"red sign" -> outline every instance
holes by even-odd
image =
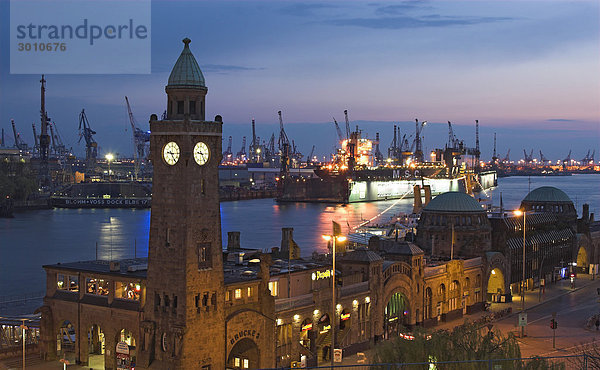
[[[313,324],[311,323],[307,324],[302,326],[302,331],[305,331],[312,330],[312,328]]]
[[[346,314],[341,314],[341,320],[344,321],[350,319],[350,313],[344,313]]]

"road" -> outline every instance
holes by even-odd
[[[526,309],[528,322],[526,329],[526,338],[518,339],[523,357],[538,356],[551,356],[572,354],[577,345],[595,340],[600,340],[600,331],[596,331],[594,326],[590,331],[584,327],[590,317],[600,312],[599,296],[596,289],[600,287],[600,278],[590,282],[589,276],[581,276],[577,281],[584,287],[571,291],[564,286],[564,292],[559,293],[538,305],[533,293],[526,302],[530,308]],[[514,314],[494,323],[495,327],[503,333],[514,332],[519,332],[517,325],[518,313],[520,309],[520,297],[516,297],[512,305]],[[556,349],[553,349],[552,344],[553,331],[550,327],[550,322],[555,311],[558,324],[556,331]]]

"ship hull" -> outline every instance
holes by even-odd
[[[59,197],[51,197],[50,201],[52,206],[58,208],[150,208],[151,204],[151,198],[111,198],[107,199],[97,198],[60,197]]]
[[[282,202],[310,202],[333,203],[349,203],[379,201],[414,197],[413,189],[415,185],[430,186],[432,195],[435,195],[450,191],[470,192],[474,190],[487,189],[497,185],[497,174],[493,171],[476,175],[476,180],[471,181],[465,176],[453,178],[433,178],[391,179],[387,180],[380,177],[375,180],[355,180],[341,176],[337,177],[305,179],[288,179],[282,184],[277,201]]]

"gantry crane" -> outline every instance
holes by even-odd
[[[11,119],[11,123],[13,132],[14,140],[14,147],[20,150],[28,150],[28,146],[21,138],[19,133],[17,132],[15,123],[13,119]]]
[[[97,143],[93,137],[96,133],[94,130],[92,130],[84,110],[83,108],[79,116],[79,135],[80,137],[78,142],[81,142],[81,138],[85,139],[86,147],[86,164],[88,173],[94,172],[97,157],[98,147]]]
[[[422,141],[423,137],[421,136],[424,128],[428,122],[423,120],[420,124],[418,119],[415,119],[415,135],[414,144],[415,148],[414,155],[414,159],[418,162],[424,162],[424,156],[422,146]]]
[[[242,161],[246,159],[247,154],[246,153],[246,136],[243,136],[242,145],[240,151],[238,151],[236,155],[237,159],[242,160]]]
[[[280,170],[281,177],[283,178],[287,176],[289,172],[290,160],[290,142],[284,128],[282,116],[282,112],[278,110],[278,114],[280,126],[280,131],[278,143],[279,148],[280,152],[280,161],[281,165]]]
[[[136,181],[141,170],[142,162],[146,160],[148,152],[148,146],[147,146],[150,141],[150,131],[144,131],[137,127],[137,123],[135,119],[127,96],[125,96],[129,120],[132,132],[134,149],[133,151],[134,159],[134,177]]]
[[[46,81],[43,74],[40,81],[41,85],[41,105],[40,109],[41,125],[41,133],[39,137],[40,155],[40,167],[39,178],[41,187],[47,187],[51,185],[48,165],[50,142],[50,137],[48,134],[48,128],[49,118],[48,118],[45,106],[45,85]]]
[[[223,152],[223,158],[228,161],[230,161],[231,160],[233,155],[232,150],[232,136],[229,136],[228,141],[228,145],[226,151]]]
[[[333,119],[336,130],[339,140],[340,144],[344,139],[344,136],[340,128],[338,123],[334,117],[332,117]]]
[[[349,123],[348,112],[347,110],[344,110],[345,122],[346,135],[346,139],[348,140],[350,139],[351,131]]]

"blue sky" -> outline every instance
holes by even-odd
[[[542,150],[547,157],[557,160],[573,149],[575,157],[583,157],[589,148],[600,150],[600,73],[599,6],[597,1],[447,1],[364,2],[356,1],[299,2],[291,1],[152,1],[152,75],[47,75],[47,111],[60,129],[63,139],[81,154],[84,146],[77,143],[78,112],[85,108],[102,152],[112,151],[130,156],[131,150],[124,96],[128,95],[139,125],[146,128],[148,115],[165,110],[164,89],[170,70],[181,50],[183,37],[192,38],[191,48],[203,71],[209,90],[207,98],[207,118],[220,113],[224,119],[224,136],[234,136],[234,151],[239,150],[242,135],[250,136],[250,120],[255,117],[259,136],[266,138],[277,129],[277,111],[282,109],[289,134],[306,154],[315,143],[319,155],[331,151],[336,136],[331,116],[342,122],[344,108],[371,138],[380,131],[384,149],[391,142],[392,125],[399,122],[403,131],[412,133],[414,117],[431,122],[424,135],[427,149],[444,145],[447,136],[445,121],[452,121],[459,136],[471,144],[474,140],[474,119],[480,119],[483,157],[491,157],[493,133],[498,132],[498,152],[503,156],[510,147],[513,160],[521,157],[523,148]],[[39,75],[10,75],[8,53],[0,53],[0,124],[11,142],[10,119],[14,118],[25,140],[32,143],[31,122],[39,123]],[[0,50],[9,50],[9,1],[0,0]]]

